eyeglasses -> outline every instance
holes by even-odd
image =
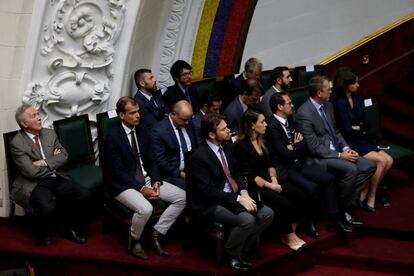
[[[185,77],[192,76],[193,75],[193,71],[190,71],[186,72],[180,74],[181,77]]]

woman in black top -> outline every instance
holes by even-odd
[[[375,212],[375,199],[377,186],[393,164],[393,160],[391,156],[384,151],[378,149],[377,146],[368,141],[366,137],[366,133],[369,128],[369,122],[364,103],[361,97],[356,94],[359,87],[357,76],[348,68],[340,68],[335,74],[333,81],[333,88],[338,97],[335,103],[335,113],[338,126],[342,135],[343,135],[350,147],[364,157],[375,162],[377,166],[376,171],[373,176],[370,183],[365,190],[361,192],[360,199],[363,203],[365,209],[371,212]]]
[[[260,198],[263,202],[274,210],[276,219],[281,233],[281,242],[296,251],[304,249],[305,242],[296,235],[295,231],[300,212],[299,211],[308,200],[303,192],[290,185],[285,185],[278,182],[277,176],[275,168],[271,166],[267,149],[264,142],[264,134],[267,126],[264,115],[255,111],[249,109],[243,115],[238,131],[238,138],[235,146],[236,166],[238,175],[247,178],[249,194],[254,198]]]

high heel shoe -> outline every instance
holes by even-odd
[[[363,209],[371,213],[376,213],[376,209],[375,208],[368,205],[367,201],[364,201],[363,205]]]
[[[307,244],[305,243],[293,245],[290,245],[282,238],[280,239],[282,244],[285,245],[291,249],[298,252],[302,252],[307,246]]]

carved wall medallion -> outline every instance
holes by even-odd
[[[123,26],[125,14],[125,0],[57,0],[49,2],[43,23],[43,33],[38,55],[35,62],[36,69],[23,95],[23,101],[35,105],[41,113],[46,127],[52,125],[53,120],[81,114],[89,114],[93,119],[95,114],[101,112],[103,104],[107,101],[111,93],[110,82],[113,76],[112,68],[117,41]]]

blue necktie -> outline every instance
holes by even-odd
[[[181,128],[177,128],[179,135],[179,136],[181,147],[183,154],[187,152],[188,152],[188,147],[183,133]]]
[[[338,150],[336,143],[336,142],[333,131],[327,119],[326,113],[325,113],[322,105],[319,110],[320,110],[322,120],[325,126],[325,129],[328,130],[330,140],[332,143],[336,151]]]

